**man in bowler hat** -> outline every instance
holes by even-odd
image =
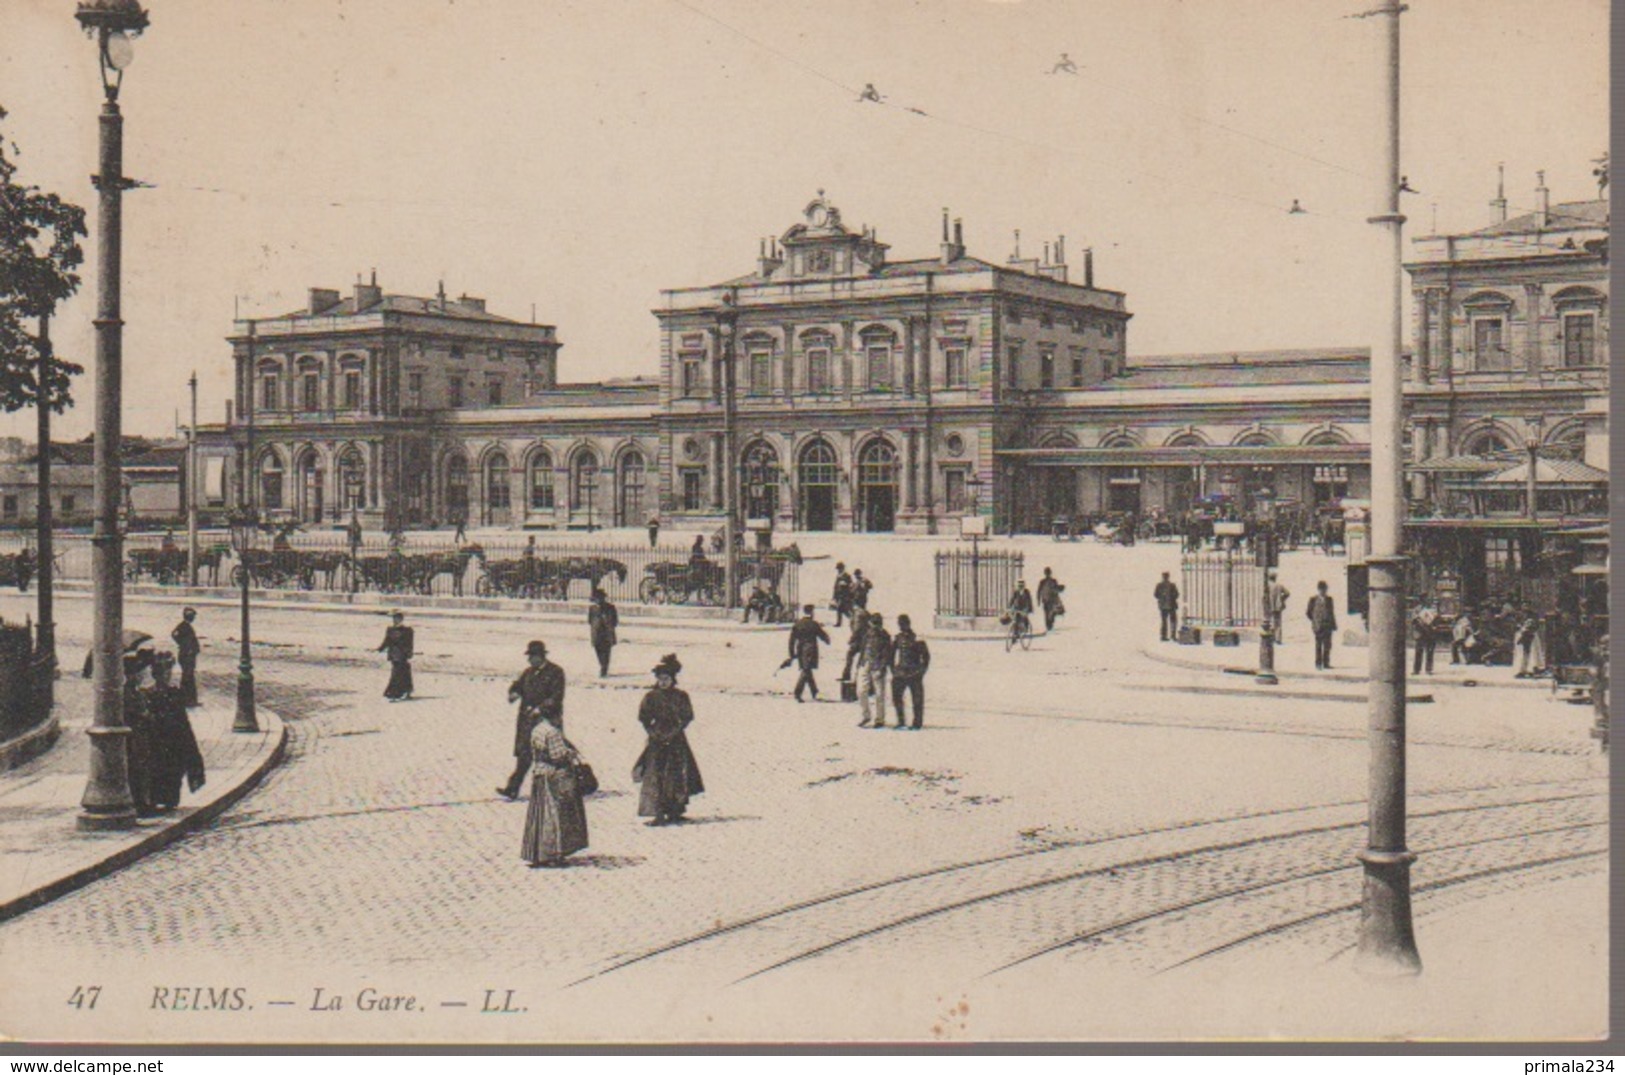
[[[535,639],[527,645],[526,654],[529,665],[509,688],[508,700],[519,704],[516,719],[514,749],[516,767],[504,785],[495,788],[498,794],[511,801],[515,800],[531,768],[533,760],[531,738],[532,732],[543,719],[553,720],[562,730],[565,676],[561,668],[547,660],[547,648],[544,642]]]

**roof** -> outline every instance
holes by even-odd
[[[1250,354],[1157,356],[1132,359],[1123,373],[1104,383],[1102,387],[1135,388],[1168,388],[1253,385],[1323,384],[1328,383],[1363,384],[1369,380],[1369,359],[1365,354],[1343,350],[1322,352],[1263,352]]]
[[[1418,463],[1407,464],[1407,469],[1419,473],[1487,474],[1502,470],[1514,457],[1509,453],[1498,453],[1492,456],[1460,455],[1431,457]]]
[[[1104,448],[1058,447],[996,450],[995,454],[1002,459],[1013,459],[1037,466],[1105,465],[1109,466],[1231,464],[1251,465],[1364,463],[1370,460],[1370,446],[1363,444],[1325,444],[1321,445],[1216,445],[1165,447],[1145,447],[1135,446]]]
[[[1610,477],[1607,472],[1572,459],[1541,457],[1536,462],[1535,479],[1538,485],[1606,485]],[[1521,486],[1527,484],[1529,477],[1529,462],[1525,461],[1517,465],[1481,479],[1478,485],[1504,485]]]
[[[889,262],[871,272],[855,277],[863,279],[896,279],[929,275],[962,274],[993,272],[1035,280],[1042,280],[1070,287],[1107,294],[1120,295],[1124,293],[1112,289],[1089,286],[1074,280],[1063,280],[1028,272],[1013,266],[996,264],[977,257],[965,255],[945,264],[938,257]],[[712,286],[717,287],[740,287],[803,282],[783,275],[763,276],[759,270]],[[854,277],[815,277],[817,281],[850,279]]]
[[[1468,233],[1473,236],[1490,236],[1594,228],[1608,228],[1610,202],[1604,198],[1585,201],[1561,203],[1550,207],[1547,225],[1539,225],[1539,212],[1529,212]]]
[[[356,296],[352,295],[332,306],[313,315],[307,307],[264,320],[295,320],[351,316],[362,313],[371,314],[385,312],[423,314],[457,320],[512,324],[520,323],[454,299],[426,298],[402,295],[384,295],[380,301],[358,308]]]

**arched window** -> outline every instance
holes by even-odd
[[[261,457],[259,470],[260,492],[260,506],[261,510],[276,511],[282,509],[284,493],[284,469],[280,459],[274,452],[268,452]]]
[[[542,449],[533,453],[528,464],[529,474],[527,485],[529,490],[528,497],[529,508],[533,511],[552,511],[555,506],[554,473],[553,458],[548,450]]]
[[[1207,445],[1207,441],[1200,434],[1193,432],[1182,432],[1168,441],[1168,447],[1203,447]]]
[[[358,448],[350,445],[340,456],[337,464],[340,481],[341,510],[348,512],[362,510],[366,505],[366,471],[364,458]]]
[[[1487,457],[1499,455],[1511,451],[1511,445],[1508,439],[1495,429],[1483,429],[1468,435],[1463,441],[1461,454],[1472,456]]]
[[[756,441],[746,448],[741,461],[741,492],[747,518],[771,518],[777,514],[781,478],[777,452],[765,441]]]
[[[313,448],[302,454],[297,470],[300,482],[300,519],[305,522],[319,522],[323,519],[325,486],[325,475],[320,456]]]
[[[280,409],[281,401],[279,366],[273,361],[265,361],[260,363],[258,371],[260,386],[259,408],[263,411],[274,411]]]
[[[1235,442],[1236,446],[1259,447],[1268,447],[1274,443],[1268,434],[1261,431],[1252,431],[1238,438]]]
[[[589,448],[576,453],[571,465],[570,504],[571,510],[591,510],[594,503],[598,479],[599,461],[595,452]]]
[[[816,439],[805,446],[800,453],[798,463],[798,486],[800,502],[800,525],[804,530],[827,531],[834,529],[838,500],[838,487],[841,477],[837,454],[832,446],[824,439]]]
[[[499,452],[492,455],[485,463],[485,487],[487,508],[493,510],[507,510],[511,502],[510,477],[510,467],[508,457],[503,453]]]
[[[445,496],[447,508],[453,518],[466,520],[469,503],[469,466],[467,458],[460,453],[451,456],[447,463]]]
[[[635,447],[624,452],[619,460],[617,479],[617,526],[638,526],[644,519],[644,501],[646,462],[643,453]]]

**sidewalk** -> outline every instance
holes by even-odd
[[[211,822],[254,787],[283,757],[286,728],[277,716],[261,707],[256,714],[262,730],[259,734],[233,734],[234,701],[226,696],[205,694],[202,706],[188,711],[205,763],[206,785],[196,794],[183,791],[182,804],[172,813],[140,821],[133,830],[85,833],[76,826],[89,768],[92,693],[88,680],[65,676],[57,684],[55,710],[61,724],[61,737],[50,751],[0,776],[0,842],[7,868],[0,876],[0,921],[8,920],[109,874]]]

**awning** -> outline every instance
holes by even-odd
[[[1069,447],[1002,449],[994,453],[1001,459],[1037,466],[1162,466],[1245,465],[1260,466],[1302,464],[1370,463],[1370,446],[1361,444],[1327,444],[1323,445],[1250,445],[1087,448]]]
[[[1432,457],[1417,463],[1407,463],[1406,469],[1414,473],[1457,473],[1461,474],[1492,473],[1502,470],[1515,461],[1517,457],[1507,454],[1492,456],[1461,455]]]
[[[1562,486],[1583,487],[1604,487],[1609,481],[1609,473],[1575,460],[1556,458],[1541,458],[1536,462],[1535,481],[1542,487]],[[1530,464],[1526,461],[1518,465],[1479,480],[1479,485],[1497,485],[1520,486],[1527,484]]]

